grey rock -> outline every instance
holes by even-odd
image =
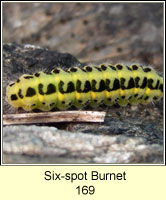
[[[4,155],[3,159],[4,163],[33,163],[39,163],[37,164],[46,163],[113,163],[157,163],[155,162],[162,163],[163,150],[161,146],[157,144],[150,145],[146,144],[146,141],[142,138],[132,138],[125,136],[112,136],[94,135],[90,133],[87,134],[79,132],[72,133],[67,131],[59,130],[53,127],[39,126],[25,126],[8,126],[4,128],[3,141],[3,147]]]

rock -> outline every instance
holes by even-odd
[[[68,4],[64,3],[45,3],[31,3],[27,4],[17,3],[4,3],[3,20],[4,18],[3,34],[4,42],[6,43],[10,42],[23,43],[38,45],[50,48],[60,52],[69,52],[77,57],[82,62],[94,62],[100,63],[104,61],[119,62],[140,62],[143,64],[152,64],[162,72],[163,62],[162,56],[163,52],[163,3],[133,3],[135,4],[127,3],[72,3]]]
[[[141,163],[157,163],[162,161],[162,152],[163,150],[161,146],[157,144],[150,145],[146,144],[146,140],[142,138],[134,137],[128,137],[124,135],[116,136],[111,135],[107,136],[99,135],[95,135],[90,132],[88,134],[79,132],[74,132],[74,133],[61,130],[53,127],[39,126],[32,125],[30,126],[8,126],[4,128],[3,143],[4,159],[4,163],[74,163]]]

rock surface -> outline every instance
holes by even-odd
[[[69,53],[75,56],[82,62],[96,62],[100,63],[103,61],[122,62],[140,62],[144,64],[152,64],[162,71],[163,61],[161,57],[163,52],[163,3],[26,3],[4,3],[3,6],[4,11],[3,14],[4,24],[3,31],[4,43],[14,42],[22,44],[24,43],[43,46],[61,52]]]
[[[51,163],[115,163],[140,163],[149,162],[154,163],[161,162],[162,158],[162,146],[155,144],[150,145],[146,144],[145,139],[138,137],[128,137],[124,135],[116,136],[110,134],[109,136],[98,135],[90,134],[92,133],[87,134],[79,132],[69,132],[57,129],[53,127],[39,126],[31,125],[33,126],[9,126],[4,128],[4,139],[3,143],[4,147],[3,150],[5,154],[4,157],[4,163],[13,163],[14,160],[16,164],[17,163],[48,163],[48,161]]]
[[[16,113],[17,111],[11,108],[5,100],[5,91],[8,83],[15,80],[24,73],[31,74],[44,69],[49,70],[60,65],[63,69],[75,65],[82,66],[87,62],[92,62],[99,63],[107,61],[114,64],[121,61],[132,62],[136,61],[153,65],[161,72],[163,68],[162,50],[163,46],[162,31],[163,9],[161,3],[155,4],[146,4],[142,3],[136,4],[120,4],[92,3],[84,4],[72,3],[68,4],[58,3],[54,4],[42,3],[31,3],[27,4],[15,3],[4,3],[4,42],[11,42],[3,45],[3,96],[4,100],[3,109],[4,114]],[[100,106],[97,110],[106,111],[107,115],[104,123],[100,124],[86,123],[72,123],[46,124],[23,126],[7,126],[3,128],[3,162],[8,163],[112,163],[163,163],[163,105],[162,101],[144,106],[143,105],[122,107],[114,106],[109,108]],[[25,45],[13,43],[30,43]]]

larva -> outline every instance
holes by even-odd
[[[59,68],[54,69],[49,73],[39,72],[32,75],[24,74],[15,82],[7,86],[6,94],[9,104],[16,108],[21,107],[26,111],[30,111],[34,109],[39,109],[43,111],[48,111],[54,108],[64,110],[72,106],[72,105],[79,109],[88,105],[92,107],[96,107],[101,104],[104,104],[109,106],[116,103],[121,106],[125,106],[129,103],[133,105],[140,103],[145,104],[154,100],[159,100],[163,95],[163,78],[155,72],[154,68],[133,64],[129,66],[121,64],[112,65],[112,64],[105,63],[98,66],[89,65],[82,68],[72,67],[65,71]]]

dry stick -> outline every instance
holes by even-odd
[[[68,122],[104,122],[104,119],[106,114],[105,112],[91,111],[62,111],[60,112],[51,112],[33,113],[17,114],[13,114],[3,115],[3,123],[4,125],[23,124],[45,123],[49,123]]]

